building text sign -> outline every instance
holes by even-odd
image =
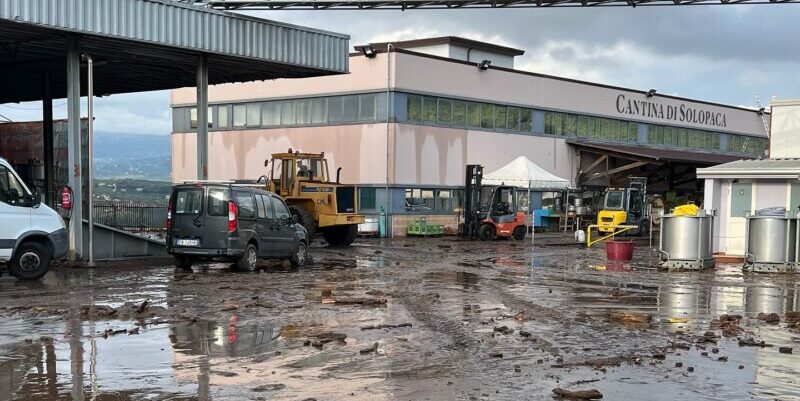
[[[687,105],[683,103],[679,105],[667,104],[662,104],[649,99],[632,99],[627,97],[623,94],[618,94],[616,101],[616,108],[619,113],[635,116],[660,119],[664,120],[705,125],[723,128],[727,126],[726,117],[725,113]]]

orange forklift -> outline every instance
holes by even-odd
[[[460,236],[472,239],[476,238],[486,241],[498,238],[504,239],[511,238],[518,240],[524,239],[527,230],[526,223],[526,214],[518,209],[518,196],[514,187],[502,185],[498,186],[482,186],[483,165],[467,165],[466,170],[464,221],[459,227]]]

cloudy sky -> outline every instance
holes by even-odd
[[[254,13],[266,18],[351,34],[351,45],[370,42],[450,35],[494,42],[526,50],[526,54],[518,59],[516,68],[641,89],[657,88],[659,92],[736,105],[753,106],[756,92],[765,106],[773,95],[782,98],[800,97],[800,54],[797,50],[796,38],[800,37],[800,5],[698,6],[621,8],[392,11],[279,11]],[[102,132],[165,135],[170,131],[168,92],[153,92],[144,94],[116,95],[96,101],[97,130]],[[40,120],[39,103],[0,105],[0,115],[15,120]],[[59,99],[56,103],[56,116],[64,116],[64,101]]]

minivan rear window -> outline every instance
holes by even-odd
[[[228,216],[228,205],[227,205],[229,198],[226,189],[216,188],[210,188],[208,192],[208,216]]]
[[[175,214],[199,214],[202,209],[202,201],[203,189],[179,189],[175,191]]]
[[[250,192],[242,191],[235,191],[236,200],[239,211],[239,216],[246,218],[255,218],[255,205],[252,196]]]

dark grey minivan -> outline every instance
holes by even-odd
[[[283,200],[274,193],[249,187],[220,183],[202,183],[179,184],[173,187],[167,213],[167,251],[173,255],[176,267],[189,270],[195,261],[233,261],[240,270],[254,270],[259,258],[289,259],[294,266],[302,266],[307,262],[308,235],[304,227],[296,222]]]

